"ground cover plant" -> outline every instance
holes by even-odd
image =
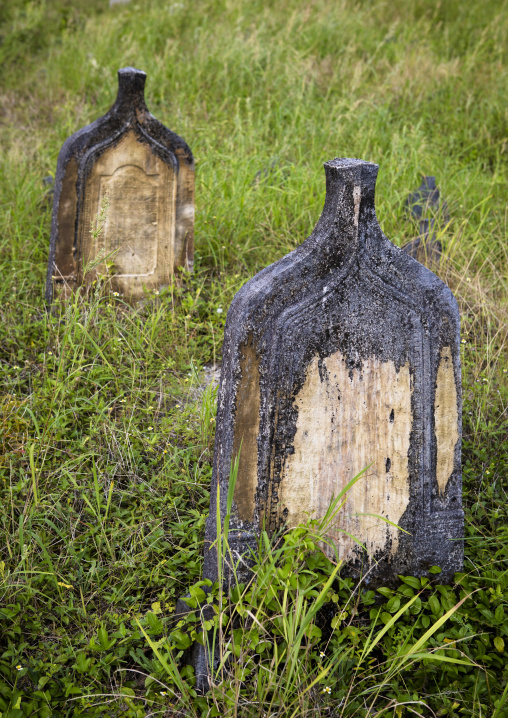
[[[506,251],[508,164],[508,7],[506,2],[311,1],[197,0],[193,3],[156,0],[109,7],[105,0],[1,0],[0,251],[0,407],[0,710],[1,718],[28,716],[395,716],[508,716],[507,332]],[[456,294],[461,308],[463,341],[465,566],[452,585],[440,585],[438,566],[429,580],[401,576],[396,586],[372,591],[345,578],[317,549],[325,527],[318,520],[279,536],[273,545],[262,535],[257,560],[258,584],[225,596],[212,588],[218,607],[206,626],[223,637],[221,661],[211,692],[197,696],[186,659],[192,640],[203,640],[197,617],[205,592],[200,584],[204,523],[208,509],[214,429],[215,376],[220,362],[223,327],[231,297],[250,276],[303,241],[320,215],[324,194],[323,162],[336,156],[356,156],[380,163],[376,206],[383,231],[399,246],[418,232],[404,211],[404,199],[423,174],[436,175],[451,217],[437,225],[445,253],[438,272]],[[197,157],[196,271],[133,307],[109,290],[106,278],[56,312],[46,313],[43,300],[51,210],[45,176],[53,174],[60,145],[69,134],[106,111],[116,95],[116,68],[132,65],[148,72],[146,99],[154,115],[185,138]],[[190,590],[197,610],[178,622],[174,616],[176,599]]]

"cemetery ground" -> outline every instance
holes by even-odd
[[[508,418],[506,197],[508,188],[508,7],[506,2],[330,2],[217,0],[133,2],[108,9],[105,1],[4,2],[1,8],[0,308],[1,442],[0,487],[0,715],[4,718],[27,716],[353,716],[508,716]],[[256,586],[223,598],[216,624],[225,650],[221,679],[206,696],[196,695],[185,652],[199,633],[194,613],[178,624],[174,616],[176,600],[189,591],[200,602],[204,523],[209,502],[216,390],[210,380],[220,362],[225,315],[233,295],[249,277],[302,242],[320,215],[324,194],[323,162],[337,156],[354,156],[380,163],[376,209],[384,232],[399,247],[418,232],[404,211],[404,199],[424,174],[436,176],[451,219],[436,221],[444,252],[438,272],[454,291],[461,309],[464,416],[463,464],[466,562],[452,585],[440,585],[438,566],[429,580],[401,576],[394,586],[372,590],[341,577],[317,549],[318,523],[287,532],[274,547],[260,543]],[[196,261],[194,274],[180,274],[172,285],[132,305],[108,289],[108,278],[48,314],[43,299],[52,204],[41,178],[54,173],[58,151],[67,136],[108,109],[116,92],[116,69],[128,64],[147,71],[147,104],[158,118],[185,138],[196,156]]]

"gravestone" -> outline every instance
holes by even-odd
[[[59,155],[56,172],[46,291],[46,300],[50,305],[54,294],[66,297],[77,287],[94,280],[98,274],[111,276],[111,288],[131,299],[143,297],[145,290],[157,289],[169,283],[176,268],[192,269],[193,260],[194,208],[194,161],[191,151],[184,140],[156,120],[147,109],[144,97],[146,73],[128,66],[118,71],[119,86],[116,101],[105,115],[77,132],[66,140]],[[94,238],[89,229],[107,202],[107,210],[103,230]],[[93,267],[92,271],[85,273],[86,267]]]
[[[263,524],[271,532],[324,514],[331,500],[362,468],[371,467],[349,492],[332,538],[351,575],[367,574],[366,584],[391,583],[397,574],[425,575],[434,564],[442,567],[442,579],[447,582],[462,565],[463,518],[461,488],[461,395],[458,306],[449,288],[429,270],[395,246],[383,235],[376,218],[374,200],[377,165],[354,159],[337,159],[326,163],[326,198],[323,212],[311,236],[293,252],[259,273],[235,295],[226,322],[218,409],[210,511],[206,527],[204,577],[216,581],[216,485],[220,483],[220,515],[224,520],[231,462],[240,453],[229,538],[235,556],[246,554]],[[361,540],[367,549],[363,551],[340,527]]]
[[[461,476],[461,380],[458,306],[451,292],[439,278],[386,238],[377,223],[374,201],[378,165],[354,159],[337,159],[326,163],[326,197],[323,212],[311,236],[293,252],[259,273],[236,294],[227,316],[219,394],[210,511],[205,530],[204,579],[218,581],[216,508],[224,525],[231,463],[240,456],[229,527],[229,544],[239,582],[251,579],[248,556],[263,525],[271,535],[280,528],[323,516],[332,500],[357,474],[370,465],[363,477],[347,492],[346,501],[329,535],[344,563],[342,575],[363,576],[366,586],[393,584],[398,574],[424,576],[432,566],[441,566],[440,580],[447,583],[463,563],[463,522]],[[210,654],[207,647],[195,644],[192,656],[199,690],[207,689]],[[224,573],[226,586],[234,581],[230,566]],[[204,618],[212,616],[212,607],[204,607]],[[185,612],[185,599],[179,602],[178,613]],[[217,483],[220,489],[220,504],[217,508]],[[361,540],[364,550],[350,536]]]

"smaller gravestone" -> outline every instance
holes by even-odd
[[[116,101],[107,113],[66,140],[59,155],[56,171],[46,291],[46,300],[49,305],[56,294],[66,298],[75,288],[92,281],[100,274],[111,277],[111,288],[131,299],[142,298],[146,290],[158,289],[168,284],[176,268],[192,269],[193,260],[194,210],[194,160],[190,149],[182,139],[155,119],[147,109],[144,97],[146,73],[128,66],[118,71],[119,86]],[[102,209],[106,208],[102,232],[91,234],[91,227]]]

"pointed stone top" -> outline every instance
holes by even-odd
[[[378,165],[364,160],[353,158],[336,158],[326,162],[324,165],[325,168],[342,169],[355,169],[359,167],[367,166],[374,167],[378,170]]]
[[[379,166],[374,163],[354,158],[336,158],[325,163],[324,164],[326,179],[327,191],[327,195],[337,193],[345,183],[352,183],[360,188],[362,195],[366,193],[371,195],[372,203],[374,199],[374,192]]]
[[[118,70],[118,92],[116,100],[112,108],[113,111],[124,110],[129,106],[133,108],[146,110],[146,105],[144,95],[144,90],[147,76],[144,71],[131,67],[125,67]]]
[[[135,76],[140,77],[140,76],[146,79],[147,74],[143,71],[129,66],[124,67],[118,70],[118,74],[120,77],[129,76],[133,77]]]

